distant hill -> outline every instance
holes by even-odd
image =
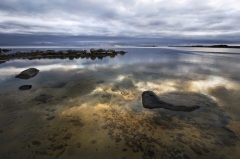
[[[240,46],[236,46],[222,45],[192,45],[190,46],[168,46],[171,47],[203,47],[216,48],[240,48]]]

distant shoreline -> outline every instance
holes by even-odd
[[[240,46],[236,46],[222,45],[192,45],[188,46],[168,46],[171,47],[200,47],[215,48],[235,48],[240,49]]]

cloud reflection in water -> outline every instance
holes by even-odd
[[[239,117],[235,115],[240,113],[237,107],[239,100],[236,96],[239,92],[239,80],[236,80],[238,67],[239,57],[229,57],[201,55],[191,54],[187,52],[162,49],[152,49],[129,49],[128,54],[111,59],[90,61],[90,59],[62,60],[17,61],[1,64],[1,70],[7,70],[11,66],[10,74],[2,74],[1,77],[7,77],[5,81],[1,81],[0,85],[3,90],[1,94],[1,102],[8,106],[1,105],[1,122],[6,120],[6,116],[15,115],[16,120],[8,119],[12,122],[7,127],[2,123],[4,131],[9,133],[1,144],[1,152],[8,152],[9,148],[17,151],[18,155],[27,158],[34,156],[38,158],[43,157],[38,153],[29,154],[18,151],[19,146],[30,145],[27,149],[43,153],[46,149],[46,158],[50,156],[60,156],[65,159],[71,154],[72,158],[80,156],[106,158],[115,154],[121,157],[127,156],[148,158],[152,156],[167,158],[177,157],[182,152],[195,159],[200,154],[205,158],[218,155],[224,157],[225,153],[230,153],[232,158],[239,156],[239,152],[234,149],[239,149],[238,135],[240,137]],[[142,107],[141,100],[141,93],[146,90],[151,90],[169,102],[181,103],[200,104],[201,108],[191,113],[177,112],[162,109],[152,110],[147,110]],[[28,67],[37,67],[41,72],[35,77],[27,81],[14,79],[14,73]],[[18,133],[11,130],[18,124],[24,133],[28,134],[24,138],[25,143],[21,145],[21,138],[13,141],[13,136]],[[33,89],[26,92],[17,91],[18,86],[27,82],[33,84]],[[40,145],[32,145],[32,139],[37,140],[43,139]],[[8,143],[16,142],[20,144],[13,148]],[[46,120],[50,116],[56,117],[50,121]],[[2,148],[2,144],[7,146],[8,150]],[[26,124],[19,125],[19,121]],[[11,111],[18,112],[13,115]],[[41,99],[51,96],[51,98]],[[21,114],[18,109],[22,110]],[[174,151],[176,154],[170,153]]]

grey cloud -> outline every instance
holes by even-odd
[[[172,36],[176,37],[209,36],[227,37],[238,36],[240,31],[240,27],[238,23],[240,16],[240,9],[237,7],[240,3],[238,0],[229,0],[227,3],[220,0],[212,0],[204,2],[192,0],[186,0],[180,1],[154,0],[150,1],[144,0],[125,0],[121,1],[111,0],[103,0],[99,1],[93,0],[86,1],[82,0],[75,0],[71,1],[63,0],[44,0],[38,1],[20,0],[2,0],[0,8],[0,33],[9,33],[36,34],[43,33],[65,35],[84,35],[117,36],[157,37],[163,37]]]

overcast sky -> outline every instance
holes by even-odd
[[[210,37],[236,39],[240,38],[240,0],[208,0],[204,1],[196,0],[0,0],[0,33],[9,33],[32,34],[36,35],[40,34],[57,35],[89,35],[112,36],[127,36],[150,37]]]

